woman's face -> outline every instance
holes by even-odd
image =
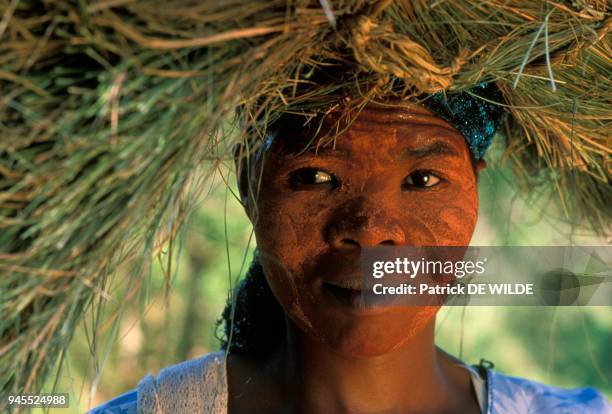
[[[249,203],[247,210],[253,222],[262,265],[270,287],[287,314],[304,333],[325,343],[341,353],[364,356],[384,354],[406,342],[435,316],[438,307],[407,307],[363,308],[355,298],[356,291],[339,287],[348,280],[361,280],[359,259],[362,249],[381,245],[404,246],[468,246],[476,223],[478,205],[476,179],[470,153],[463,136],[445,121],[416,106],[405,106],[398,109],[366,107],[350,127],[337,138],[334,146],[304,149],[311,138],[299,125],[280,128],[263,158],[263,169],[252,175],[250,185],[258,194],[255,202]]]

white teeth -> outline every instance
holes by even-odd
[[[360,279],[348,279],[346,280],[342,280],[331,282],[326,282],[329,284],[338,287],[346,289],[358,290],[362,290],[362,280]]]

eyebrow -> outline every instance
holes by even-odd
[[[416,148],[412,148],[408,149],[403,153],[404,157],[410,158],[414,158],[419,159],[431,157],[448,156],[452,156],[459,157],[460,155],[455,147],[441,140],[436,140],[426,145]]]

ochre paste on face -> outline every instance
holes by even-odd
[[[435,316],[438,307],[386,308],[373,313],[338,304],[326,291],[326,282],[359,277],[359,256],[362,248],[380,245],[413,246],[465,246],[469,244],[476,222],[478,205],[476,180],[470,152],[462,135],[445,121],[416,106],[405,106],[397,109],[366,107],[348,129],[336,138],[334,145],[302,150],[311,139],[300,125],[289,125],[279,129],[271,146],[264,154],[260,181],[252,183],[253,188],[259,188],[256,205],[249,207],[265,274],[272,291],[294,323],[306,334],[328,344],[338,351],[353,355],[377,355],[388,352],[406,342]],[[435,175],[437,183],[427,188],[410,185],[424,173]]]

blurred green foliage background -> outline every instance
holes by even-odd
[[[161,271],[161,266],[154,266],[148,281],[134,285],[130,276],[138,262],[126,265],[104,294],[105,312],[100,315],[88,315],[65,356],[59,377],[49,379],[48,388],[71,393],[71,412],[81,412],[135,387],[140,379],[148,373],[156,374],[162,367],[217,350],[219,343],[215,336],[215,326],[230,290],[249,263],[254,242],[251,238],[251,227],[239,203],[221,180],[217,180],[210,188],[184,228],[175,247],[175,270],[169,275]],[[476,363],[482,358],[492,361],[496,369],[507,374],[525,377],[561,387],[596,386],[610,398],[612,391],[609,377],[612,370],[611,336],[612,314],[609,307],[556,308],[448,307],[438,315],[437,342],[442,348],[469,363]],[[570,243],[598,245],[610,242],[562,225],[562,220],[555,220],[552,205],[532,203],[516,196],[508,171],[489,166],[480,178],[480,221],[472,245],[562,245]],[[95,340],[91,326],[98,326]],[[542,210],[549,210],[546,216],[541,215]]]

